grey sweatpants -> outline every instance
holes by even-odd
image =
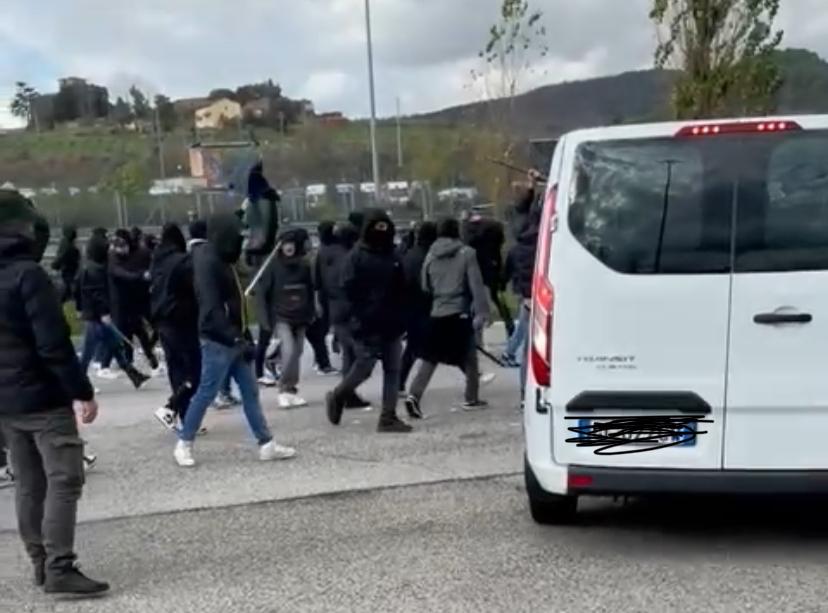
[[[301,358],[305,344],[306,330],[304,326],[293,325],[279,320],[276,324],[276,333],[281,345],[282,370],[280,380],[280,391],[287,393],[295,393],[299,382]]]
[[[77,506],[84,484],[83,443],[79,436],[75,416],[70,408],[0,418],[0,422],[8,447],[12,467],[16,480],[16,509],[19,532],[27,552],[34,563],[46,560],[47,572],[60,571],[75,562],[74,546]]]

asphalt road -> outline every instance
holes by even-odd
[[[828,533],[825,501],[779,500],[774,503],[709,499],[636,502],[626,505],[603,499],[586,501],[578,526],[542,528],[529,519],[520,477],[521,447],[520,415],[514,410],[514,372],[505,370],[485,394],[493,406],[485,412],[466,414],[452,409],[461,389],[457,375],[446,369],[437,378],[424,406],[430,417],[410,436],[375,434],[376,412],[347,414],[341,429],[326,424],[321,399],[332,381],[310,375],[303,389],[312,406],[288,413],[274,408],[274,393],[263,394],[268,416],[280,440],[298,446],[299,458],[279,465],[258,463],[239,411],[210,414],[210,433],[196,444],[198,468],[188,471],[175,468],[170,454],[174,441],[149,415],[163,397],[162,381],[139,393],[127,391],[125,382],[106,383],[101,398],[104,415],[85,435],[101,464],[88,478],[77,542],[84,570],[111,582],[115,590],[105,599],[78,603],[53,600],[28,586],[28,567],[15,534],[12,491],[0,491],[0,612],[99,612],[453,611],[793,611],[828,611]],[[379,398],[378,379],[364,387],[371,400]]]

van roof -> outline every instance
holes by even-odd
[[[806,129],[816,124],[824,127],[828,121],[828,115],[815,115],[786,115],[755,117],[724,118],[697,120],[688,120],[635,124],[579,129],[563,135],[562,139],[579,142],[595,140],[618,140],[662,137],[675,134],[681,129],[689,126],[731,123],[750,123],[768,121],[794,121]]]

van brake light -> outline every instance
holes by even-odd
[[[690,125],[682,128],[676,133],[675,137],[696,137],[713,136],[729,134],[735,134],[801,131],[802,127],[798,123],[791,121],[780,120],[774,121],[732,122]]]
[[[552,327],[554,311],[554,289],[548,277],[550,261],[552,234],[556,220],[556,212],[557,186],[551,186],[547,193],[542,213],[538,246],[532,288],[532,307],[530,360],[533,374],[538,385],[545,387],[551,386]]]

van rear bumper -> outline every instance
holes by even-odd
[[[738,494],[742,495],[781,494],[828,494],[828,470],[803,471],[799,470],[708,470],[611,468],[570,465],[568,469],[568,492],[572,494],[595,495],[674,494]]]

